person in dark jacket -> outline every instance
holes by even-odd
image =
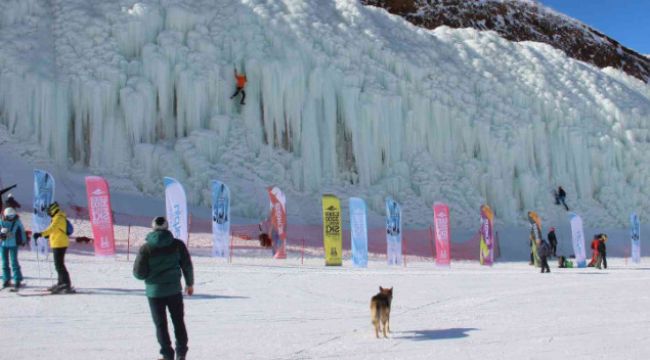
[[[194,291],[193,287],[194,281],[191,258],[186,246],[181,240],[175,239],[168,229],[168,223],[164,217],[156,217],[152,223],[153,231],[147,235],[145,244],[140,248],[133,267],[133,274],[137,279],[145,281],[145,286],[151,313],[156,329],[157,339],[161,347],[160,354],[164,357],[160,360],[173,360],[176,353],[176,360],[186,360],[188,337],[184,322],[184,310],[181,277],[185,278],[187,296],[191,296]],[[172,348],[167,326],[167,308],[169,310],[173,325],[176,341],[176,351]]]
[[[17,202],[11,193],[7,194],[6,207],[10,207],[16,210],[20,209],[21,207],[20,203]]]
[[[545,240],[541,239],[537,241],[537,248],[538,254],[540,258],[541,269],[541,273],[545,272],[550,273],[550,268],[547,260],[550,253],[550,245]]]
[[[556,257],[557,245],[557,238],[555,232],[555,228],[553,227],[552,226],[547,236],[551,250],[551,256]]]
[[[599,269],[601,269],[601,264],[606,270],[607,268],[606,251],[606,244],[605,244],[608,238],[606,234],[599,234],[598,237],[597,249],[598,251],[597,258],[595,263],[595,267]]]

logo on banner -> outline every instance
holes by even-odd
[[[325,228],[326,235],[337,236],[341,233],[341,230],[339,222],[340,213],[336,207],[332,205],[326,209],[325,214],[325,222],[326,230]]]
[[[181,212],[180,205],[178,204],[174,204],[173,207],[173,212],[172,227],[174,230],[175,234],[180,234],[181,232]]]

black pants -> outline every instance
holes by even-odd
[[[161,298],[148,298],[150,308],[153,321],[156,327],[156,335],[161,348],[160,353],[166,359],[174,359],[174,350],[171,346],[171,342],[168,330],[166,309],[169,309],[176,339],[176,352],[178,356],[185,356],[188,350],[187,344],[188,338],[184,322],[184,313],[183,298],[181,293]]]
[[[243,105],[245,101],[246,94],[243,88],[237,87],[236,91],[231,97],[231,99],[235,97],[241,92],[242,96],[241,102],[239,103]]]
[[[601,268],[601,263],[604,268],[607,269],[607,266],[606,253],[599,253],[597,257],[596,262],[594,266],[598,268]]]
[[[70,286],[71,282],[69,274],[65,266],[64,262],[65,254],[67,250],[67,247],[63,248],[53,248],[54,265],[58,275],[57,285],[61,285],[64,284]]]
[[[551,246],[552,256],[554,257],[558,256],[556,254],[557,247],[557,244],[555,243],[553,244],[551,244]]]
[[[547,260],[547,256],[540,256],[541,264],[541,272],[549,272],[550,274],[550,268]]]

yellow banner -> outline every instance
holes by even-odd
[[[342,227],[341,208],[339,199],[333,195],[326,194],[322,196],[323,216],[323,235],[326,266],[342,266]]]

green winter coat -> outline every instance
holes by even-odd
[[[185,282],[187,286],[193,286],[194,281],[193,276],[193,268],[190,255],[184,243],[178,239],[174,239],[172,233],[167,230],[160,230],[149,233],[146,238],[146,243],[141,247],[134,263],[133,274],[137,279],[145,281],[147,297],[156,298],[171,296],[182,292],[181,275],[185,277]]]

